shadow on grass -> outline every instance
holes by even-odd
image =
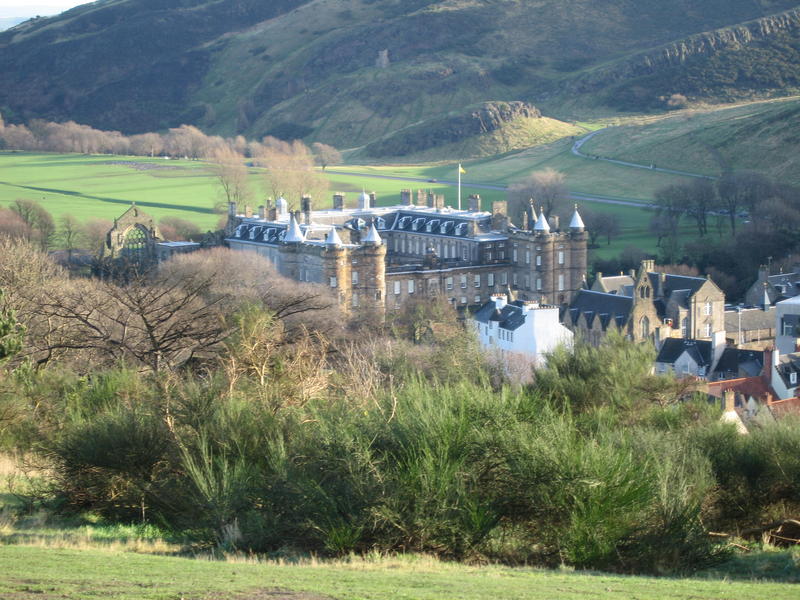
[[[730,559],[710,569],[700,572],[698,576],[705,579],[724,579],[734,581],[751,581],[755,580],[788,583],[800,583],[800,546],[790,549],[780,549],[776,548],[752,551],[748,553],[737,554]]]
[[[0,181],[2,185],[44,193],[49,193],[63,195],[108,203],[118,204],[129,206],[133,203],[129,200],[106,197],[87,195],[79,192],[68,190],[21,185]],[[155,208],[195,212],[205,214],[214,214],[213,209],[207,208],[157,202],[137,201],[137,206]]]

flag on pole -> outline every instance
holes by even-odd
[[[466,174],[466,170],[459,164],[459,173],[462,174]]]

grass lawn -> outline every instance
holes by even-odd
[[[6,205],[21,197],[39,202],[56,217],[69,213],[84,221],[93,218],[112,219],[122,214],[133,201],[158,220],[166,216],[175,216],[193,221],[204,229],[214,229],[221,218],[212,208],[220,193],[214,177],[203,162],[95,155],[0,152],[0,205]],[[559,153],[537,163],[527,161],[533,155],[547,156],[547,148],[533,149],[492,160],[467,163],[462,192],[462,205],[466,207],[466,198],[473,193],[481,194],[484,209],[489,209],[492,201],[506,199],[505,191],[471,187],[470,182],[502,186],[533,170],[550,166],[558,169],[560,163],[574,163],[575,168],[597,170],[598,176],[571,188],[575,191],[591,191],[591,186],[598,185],[598,194],[641,199],[662,178],[674,177],[580,159],[569,154],[569,144],[552,145]],[[447,205],[457,205],[457,189],[439,181],[457,179],[456,165],[449,165],[351,166],[331,168],[348,174],[325,174],[330,182],[331,193],[314,201],[317,208],[330,207],[333,190],[345,192],[348,205],[353,205],[362,189],[377,192],[379,205],[399,204],[399,191],[404,188],[429,190],[445,196]],[[623,231],[607,246],[603,241],[594,253],[604,258],[616,255],[623,248],[633,245],[647,252],[656,253],[655,241],[646,228],[652,213],[638,208],[589,202],[580,203],[597,211],[614,213],[620,217]],[[612,186],[613,170],[654,179],[640,188]],[[263,171],[252,169],[251,180],[255,206],[261,203],[266,195],[262,185]],[[424,181],[401,181],[363,176],[359,174],[417,178]]]
[[[262,563],[246,558],[217,561],[93,549],[59,549],[28,546],[2,546],[0,550],[0,597],[12,599],[95,598],[144,599],[215,598],[290,598],[266,593],[278,589],[312,593],[340,599],[432,599],[518,600],[649,599],[683,599],[792,600],[797,597],[797,587],[791,584],[769,582],[735,582],[728,579],[686,579],[627,577],[596,573],[582,573],[493,566],[475,567],[441,562],[425,556],[369,557],[329,562],[313,560],[298,564],[271,562]]]

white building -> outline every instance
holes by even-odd
[[[545,354],[551,352],[560,345],[573,346],[573,333],[559,322],[559,307],[544,305],[534,302],[513,301],[509,303],[505,294],[494,294],[490,301],[483,305],[473,316],[473,322],[482,347],[498,352],[506,363],[516,360],[522,360],[533,366],[545,366]]]

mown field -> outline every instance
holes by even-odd
[[[95,218],[114,219],[133,202],[157,219],[173,215],[193,221],[204,229],[215,229],[221,218],[212,208],[220,198],[219,186],[205,162],[93,155],[4,152],[0,154],[0,205],[7,205],[20,198],[36,200],[55,216],[70,214],[84,220]],[[467,162],[462,191],[463,205],[471,193],[479,193],[487,210],[492,201],[506,199],[505,191],[471,186],[475,184],[503,187],[537,170],[549,167],[565,172],[570,191],[648,202],[657,187],[684,178],[582,159],[570,154],[571,141],[565,141],[487,160]],[[330,168],[340,174],[327,173],[331,191],[325,198],[314,200],[318,208],[330,207],[332,191],[344,191],[351,206],[361,190],[375,191],[382,205],[396,204],[402,188],[430,190],[445,195],[447,205],[457,205],[456,187],[441,182],[457,179],[456,165],[440,165],[352,166]],[[602,244],[597,253],[604,257],[614,255],[627,246],[633,245],[650,252],[656,251],[654,238],[646,231],[651,212],[633,207],[592,202],[581,202],[593,210],[611,212],[620,216],[622,231],[609,245]],[[260,204],[266,196],[263,171],[252,169],[253,206]],[[409,177],[418,181],[397,181],[390,177]]]
[[[135,600],[154,599],[271,599],[275,600],[333,598],[341,600],[401,599],[530,600],[636,599],[641,600],[684,599],[795,600],[798,589],[792,584],[732,581],[728,579],[663,579],[486,566],[482,567],[443,563],[426,557],[411,556],[394,558],[367,557],[335,562],[309,561],[305,564],[258,563],[254,560],[213,561],[92,549],[51,549],[38,547],[4,546],[0,548],[0,562],[4,567],[0,579],[0,594],[9,600],[114,598]]]

